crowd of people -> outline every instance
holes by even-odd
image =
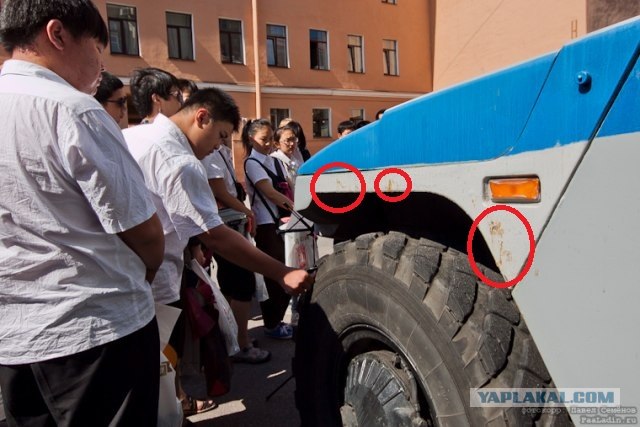
[[[290,339],[292,330],[282,319],[290,297],[309,289],[314,279],[306,271],[284,266],[274,220],[270,213],[293,208],[290,181],[301,161],[291,148],[296,138],[289,136],[277,143],[289,164],[270,156],[274,131],[260,119],[245,124],[242,139],[258,162],[247,162],[251,210],[244,206],[229,154],[228,145],[232,133],[239,130],[241,119],[237,105],[229,95],[215,88],[201,89],[155,67],[136,70],[130,80],[132,104],[143,119],[140,125],[123,129],[128,105],[122,82],[103,70],[102,56],[109,34],[100,13],[90,0],[6,0],[0,13],[0,39],[11,58],[4,63],[0,76],[0,121],[5,135],[0,163],[0,213],[3,217],[0,244],[0,384],[8,425],[158,425],[159,337],[156,315],[156,304],[183,308],[169,341],[180,359],[185,342],[184,333],[189,324],[182,283],[185,254],[206,264],[204,250],[216,254],[220,284],[237,318],[240,353],[232,355],[237,362],[267,362],[270,353],[255,347],[247,331],[248,305],[255,289],[255,271],[265,277],[269,294],[262,306],[266,337]],[[214,408],[213,400],[197,400],[185,393],[177,375],[176,395],[186,416]],[[228,227],[220,214],[228,208],[246,215],[248,228]],[[257,247],[246,237],[255,233]],[[247,280],[237,285],[238,276]]]
[[[285,266],[284,242],[278,227],[293,208],[296,172],[310,156],[301,124],[286,118],[275,129],[267,118],[242,119],[237,104],[227,93],[215,88],[200,89],[193,81],[178,78],[163,69],[148,67],[132,71],[129,98],[122,80],[103,69],[102,56],[108,41],[108,30],[92,0],[6,0],[0,13],[0,40],[10,56],[0,72],[0,124],[5,133],[0,163],[0,214],[2,218],[0,249],[0,393],[9,425],[156,425],[158,421],[158,350],[172,356],[176,374],[175,394],[185,417],[215,408],[215,400],[193,398],[182,386],[180,366],[186,350],[193,346],[194,312],[189,293],[203,284],[189,267],[190,260],[212,270],[236,320],[238,352],[224,355],[236,363],[266,363],[272,354],[259,346],[247,329],[253,300],[264,287],[267,293],[260,300],[265,338],[292,339],[293,327],[284,320],[290,300],[311,287],[314,278],[305,271]],[[160,350],[158,304],[181,309],[165,348]],[[232,134],[241,130],[245,186],[238,182],[233,160]],[[370,122],[362,120],[339,123],[340,138]],[[139,124],[128,124],[129,99],[142,120]],[[204,369],[205,376],[217,375]]]

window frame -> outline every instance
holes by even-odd
[[[167,34],[167,40],[168,58],[187,61],[195,61],[194,27],[193,16],[192,14],[188,13],[172,11],[165,11],[165,19]],[[180,29],[184,29],[189,28],[191,47],[191,58],[187,57],[183,57],[182,52],[181,34]],[[179,15],[189,16],[189,26],[170,25],[168,21],[169,14]],[[178,56],[171,56],[170,33],[170,29],[174,29],[177,30],[177,38]]]
[[[365,109],[366,108],[351,108],[350,110],[350,114],[349,119],[355,122],[357,120],[366,120]],[[359,116],[352,114],[356,111],[359,111],[361,114]]]
[[[329,32],[325,30],[322,30],[310,28],[309,31],[309,43],[310,65],[310,69],[314,70],[325,71],[330,71],[329,36]],[[319,41],[312,38],[312,32],[320,33],[324,34],[324,41]],[[324,59],[326,64],[324,68],[321,68],[321,51],[320,46],[324,45]],[[317,65],[314,67],[313,63],[314,57],[314,49],[316,54],[315,58]]]
[[[109,36],[110,53],[114,55],[140,56],[140,44],[139,31],[137,17],[137,7],[135,6],[124,5],[115,3],[106,3],[107,17],[107,25]],[[109,17],[109,6],[123,8],[129,8],[133,9],[135,16],[134,20],[129,19]],[[123,46],[122,52],[114,52],[113,47],[114,46],[111,40],[112,35],[111,26],[112,21],[118,23],[119,29],[119,42],[120,46]],[[129,48],[125,34],[127,30],[126,22],[133,22],[135,30],[135,45],[133,48],[134,52],[129,52]]]
[[[218,17],[218,25],[220,44],[220,59],[221,63],[228,64],[245,65],[246,61],[244,43],[244,26],[242,20]],[[240,39],[240,46],[241,58],[239,62],[233,60],[233,35],[239,35]],[[222,21],[236,22],[240,24],[240,28],[239,32],[235,32],[224,30],[222,30]],[[223,54],[223,38],[226,38],[229,45],[230,54],[229,56],[230,60],[225,60]]]
[[[270,120],[274,129],[278,128],[279,124],[282,119],[289,118],[291,117],[291,109],[289,108],[284,108],[272,107],[274,108],[270,108]],[[283,112],[286,111],[286,114],[281,117],[280,118],[278,112]],[[277,111],[275,115],[274,111]]]
[[[289,61],[288,28],[286,25],[276,24],[272,24],[266,23],[266,35],[267,63],[268,67],[289,68]],[[284,51],[285,57],[282,66],[278,60],[279,59],[278,52],[278,40],[284,40]],[[269,28],[272,27],[279,27],[284,29],[284,36],[280,36],[270,35]],[[272,40],[273,46],[273,56],[275,61],[273,65],[269,63],[269,41]]]
[[[314,139],[328,139],[332,138],[332,131],[331,108],[327,107],[323,107],[321,108],[312,108],[312,135]],[[320,133],[316,135],[316,127],[315,112],[320,110],[327,111],[327,124],[326,128],[328,132],[328,136],[322,136],[322,129],[320,129]]]
[[[385,76],[399,76],[399,65],[398,44],[397,40],[383,39],[383,71]],[[389,59],[389,53],[393,51],[393,57],[395,61],[395,73],[392,73],[391,66]],[[390,49],[386,48],[384,42],[394,42],[394,48]]]
[[[364,46],[364,38],[362,35],[352,34],[347,34],[348,63],[348,67],[347,71],[351,73],[358,74],[365,74]],[[355,64],[352,60],[355,58],[352,48],[360,48],[360,56],[361,71],[357,71],[355,68]],[[360,41],[360,45],[351,45],[349,37],[358,37]]]

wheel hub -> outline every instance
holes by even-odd
[[[372,426],[428,426],[427,422],[420,417],[416,383],[412,374],[400,356],[389,351],[375,351],[362,354],[353,358],[348,366],[348,373],[344,390],[344,404],[340,410],[343,427]]]

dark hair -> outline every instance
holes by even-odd
[[[219,121],[231,123],[235,132],[239,129],[240,119],[239,109],[233,98],[225,92],[217,88],[213,88],[199,89],[187,99],[179,111],[186,111],[199,108],[205,108],[209,113],[211,117],[214,121]]]
[[[351,120],[348,120],[340,122],[337,128],[338,133],[341,134],[346,130],[350,130],[352,131],[356,130],[356,124]]]
[[[130,81],[130,86],[133,104],[139,114],[144,118],[153,112],[152,94],[156,94],[164,99],[168,99],[172,88],[178,88],[179,87],[177,78],[168,72],[157,68],[149,67],[135,70]]]
[[[16,47],[25,47],[32,43],[40,32],[51,19],[58,19],[75,39],[85,36],[89,36],[98,40],[106,46],[109,38],[107,28],[98,10],[91,0],[5,0],[0,13],[0,39],[5,49],[11,54]]]
[[[196,83],[191,80],[185,79],[178,79],[178,87],[182,92],[187,91],[192,95],[198,91],[198,87],[197,87]]]
[[[101,74],[101,80],[96,93],[94,96],[97,101],[103,104],[112,96],[115,91],[124,87],[123,82],[117,77],[109,72],[103,71]]]
[[[381,116],[385,113],[386,109],[382,109],[378,110],[375,116],[375,119],[378,120],[380,119],[380,115]]]
[[[308,160],[311,156],[309,152],[306,147],[306,138],[302,127],[299,122],[295,121],[291,121],[284,126],[292,130],[295,135],[298,139],[298,148],[302,156],[304,161]]]
[[[249,156],[251,152],[253,145],[251,139],[259,130],[264,128],[268,128],[272,129],[272,124],[268,119],[261,118],[257,119],[251,119],[246,122],[243,128],[241,137],[243,145],[245,152],[245,156]]]
[[[355,124],[355,128],[356,130],[361,128],[371,123],[370,121],[366,120],[360,120]]]
[[[281,127],[280,127],[275,130],[273,135],[274,141],[275,142],[279,143],[280,141],[280,139],[285,130],[291,130],[291,129],[286,127],[286,125]]]

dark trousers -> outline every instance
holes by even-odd
[[[265,282],[267,290],[269,294],[269,299],[260,303],[265,327],[270,328],[276,327],[283,319],[289,303],[291,296],[286,293],[279,283],[270,279],[265,277]],[[282,236],[277,234],[277,228],[275,224],[266,224],[257,226],[257,232],[255,238],[256,246],[263,251],[279,261],[284,262],[284,242]]]
[[[72,355],[35,363],[19,365],[0,365],[0,382],[8,426],[144,426],[155,427],[157,423],[159,388],[159,339],[156,318],[136,332],[112,342]]]

